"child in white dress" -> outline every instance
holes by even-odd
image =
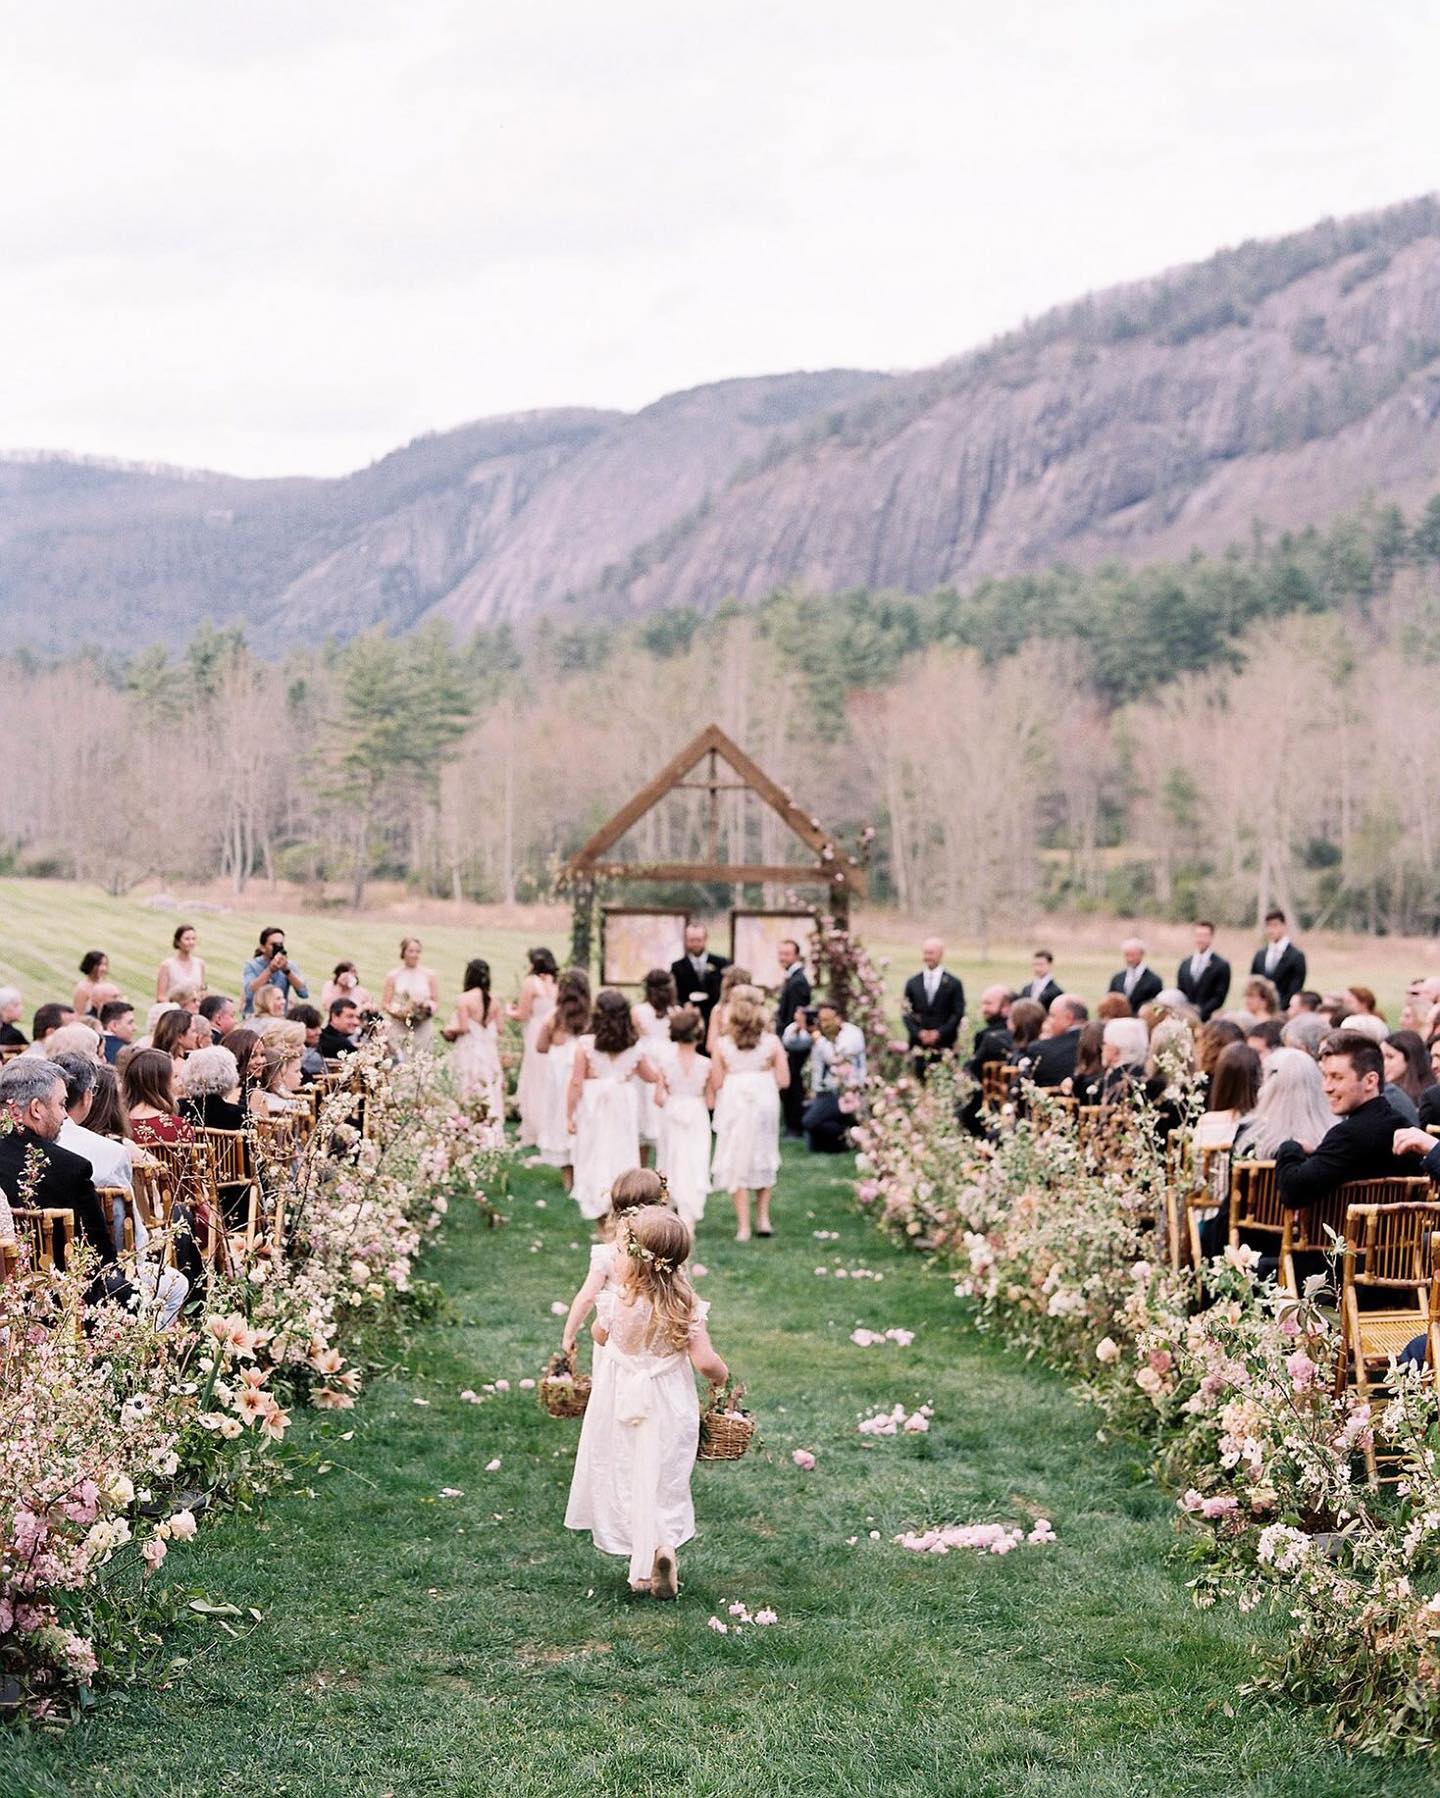
[[[736,1214],[738,1242],[751,1239],[751,1191],[755,1194],[757,1235],[771,1237],[770,1200],[779,1165],[780,1093],[789,1085],[789,1060],[779,1039],[767,1027],[766,1014],[758,991],[741,987],[730,996],[725,1032],[716,1043],[709,1083],[715,1106],[716,1143],[711,1178],[711,1190],[732,1192]]]
[[[709,1090],[710,1060],[697,1051],[703,1025],[699,1011],[687,1006],[671,1014],[668,1041],[660,1064],[665,1076],[666,1098],[658,1113],[660,1122],[657,1167],[666,1180],[670,1202],[692,1232],[703,1217],[709,1188],[712,1138]]]
[[[617,1259],[624,1260],[624,1220],[628,1214],[652,1206],[665,1207],[665,1187],[659,1175],[651,1169],[635,1168],[621,1175],[613,1184],[609,1211],[598,1226],[602,1240],[591,1248],[589,1273],[572,1302],[562,1333],[562,1349],[567,1355],[573,1352],[581,1327],[595,1306],[602,1291],[615,1288],[617,1281]],[[602,1352],[596,1347],[597,1364]]]
[[[508,1016],[522,1025],[522,1057],[516,1092],[517,1103],[520,1115],[519,1144],[522,1148],[538,1148],[546,1092],[546,1063],[537,1051],[539,1035],[556,1004],[558,969],[554,956],[548,948],[539,947],[528,950],[529,970],[521,984],[518,1001],[508,1009]]]
[[[663,1085],[663,1078],[644,1056],[625,995],[614,989],[603,989],[597,997],[592,1031],[577,1041],[568,1097],[568,1120],[574,1135],[572,1194],[586,1219],[599,1220],[609,1209],[612,1182],[639,1163],[639,1111],[634,1081]]]
[[[653,1206],[630,1214],[620,1246],[624,1264],[614,1289],[600,1292],[594,1336],[606,1351],[597,1364],[580,1438],[565,1520],[566,1528],[590,1531],[597,1549],[628,1558],[630,1588],[671,1600],[678,1592],[677,1549],[693,1537],[695,1526],[690,1481],[698,1444],[699,1406],[692,1367],[718,1386],[728,1378],[728,1369],[710,1343],[706,1321],[709,1305],[695,1297],[684,1268],[691,1246],[690,1232],[673,1212]]]
[[[581,969],[568,969],[558,977],[555,1008],[542,1025],[536,1040],[536,1053],[545,1072],[538,1137],[538,1160],[560,1169],[565,1190],[570,1192],[573,1178],[572,1162],[574,1139],[568,1122],[568,1095],[577,1042],[587,1029],[592,1009],[589,976]]]
[[[655,969],[647,973],[645,980],[645,998],[632,1009],[632,1017],[647,1058],[653,1066],[660,1066],[669,1039],[668,1020],[677,1003],[675,979],[667,969]],[[659,1140],[661,1122],[654,1088],[646,1087],[639,1092],[639,1126],[642,1164],[649,1165]]]

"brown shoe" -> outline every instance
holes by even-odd
[[[678,1594],[678,1569],[677,1560],[673,1550],[662,1547],[655,1556],[650,1589],[655,1599],[674,1600]]]

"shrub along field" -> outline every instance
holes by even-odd
[[[296,1419],[292,1485],[261,1514],[222,1518],[186,1551],[186,1590],[238,1608],[226,1618],[185,1613],[138,1684],[107,1695],[77,1727],[57,1737],[0,1738],[0,1789],[10,1798],[260,1798],[260,1794],[549,1798],[573,1791],[706,1794],[706,1798],[1013,1798],[1173,1798],[1221,1789],[1250,1798],[1416,1798],[1435,1789],[1429,1767],[1351,1760],[1322,1738],[1310,1714],[1238,1696],[1267,1627],[1226,1607],[1196,1611],[1175,1557],[1176,1510],[1127,1450],[1096,1442],[1096,1413],[1080,1408],[1060,1381],[959,1324],[952,1288],[856,1215],[849,1162],[789,1155],[780,1183],[775,1241],[736,1246],[715,1202],[698,1240],[715,1341],[749,1385],[764,1443],[744,1461],[697,1471],[698,1541],[682,1553],[680,1603],[665,1607],[627,1594],[622,1567],[561,1527],[578,1425],[550,1420],[521,1389],[559,1337],[552,1304],[568,1299],[586,1269],[585,1231],[548,1169],[516,1172],[507,1228],[491,1233],[470,1210],[451,1212],[446,1241],[423,1265],[446,1293],[447,1309],[375,1378],[356,1412]],[[1002,1555],[910,1553],[892,1539],[917,1526],[983,1521],[1029,1525],[1048,1517],[1059,1540]],[[929,1433],[875,1438],[856,1432],[861,1416],[896,1405],[935,1407]],[[775,1609],[777,1623],[720,1635],[731,1601]],[[857,1326],[914,1330],[912,1344],[859,1347],[848,1339]],[[793,1464],[797,1447],[816,1454],[813,1473]]]

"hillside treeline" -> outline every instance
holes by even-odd
[[[1391,505],[1219,557],[1139,568],[1065,569],[921,596],[776,594],[758,607],[668,611],[618,628],[547,618],[525,640],[503,628],[458,645],[438,626],[393,639],[377,633],[269,661],[235,634],[202,630],[189,643],[124,659],[91,651],[54,663],[13,657],[9,669],[10,776],[0,797],[0,857],[8,871],[75,875],[120,891],[146,877],[342,883],[358,902],[371,878],[402,878],[421,890],[487,901],[544,895],[560,861],[694,732],[714,717],[833,828],[875,827],[873,886],[909,911],[949,915],[980,934],[1045,905],[1187,915],[1197,907],[1240,923],[1276,900],[1310,923],[1406,932],[1440,924],[1440,743],[1432,723],[1440,657],[1440,495],[1411,520]],[[688,859],[700,845],[700,795],[683,795],[636,830],[635,853],[647,860]],[[727,795],[720,820],[720,852],[729,860],[788,860],[781,828]]]

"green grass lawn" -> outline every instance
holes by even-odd
[[[168,1563],[210,1593],[264,1613],[237,1638],[194,1617],[167,1644],[156,1684],[112,1692],[68,1734],[0,1743],[0,1791],[10,1798],[72,1793],[121,1798],[258,1798],[262,1794],[496,1794],[874,1795],[1300,1795],[1431,1794],[1433,1769],[1352,1761],[1319,1737],[1308,1714],[1238,1699],[1262,1625],[1191,1607],[1174,1559],[1175,1509],[1125,1451],[1095,1442],[1095,1421],[1056,1380],[960,1327],[949,1283],[875,1237],[852,1210],[846,1163],[790,1156],[781,1182],[776,1241],[735,1246],[718,1203],[699,1236],[716,1343],[750,1385],[766,1441],[743,1462],[697,1470],[698,1541],[682,1554],[682,1599],[668,1608],[627,1594],[622,1567],[561,1527],[578,1424],[551,1421],[518,1389],[472,1406],[460,1390],[534,1374],[559,1331],[550,1303],[569,1297],[585,1270],[585,1231],[548,1171],[517,1176],[509,1229],[491,1234],[471,1212],[454,1216],[427,1270],[448,1292],[449,1316],[422,1331],[351,1415],[307,1417],[297,1447],[336,1465],[322,1477],[311,1464],[261,1518],[226,1518]],[[898,1530],[937,1521],[1019,1520],[1051,1518],[1060,1541],[999,1557],[919,1557],[891,1544]],[[900,1401],[936,1407],[930,1435],[869,1441],[854,1432],[859,1414]],[[722,1638],[706,1625],[733,1598],[778,1610],[777,1626]],[[857,1324],[914,1328],[914,1346],[859,1349],[846,1339]],[[820,1264],[873,1268],[884,1280],[816,1278]],[[808,1476],[790,1462],[801,1445],[820,1460]]]

